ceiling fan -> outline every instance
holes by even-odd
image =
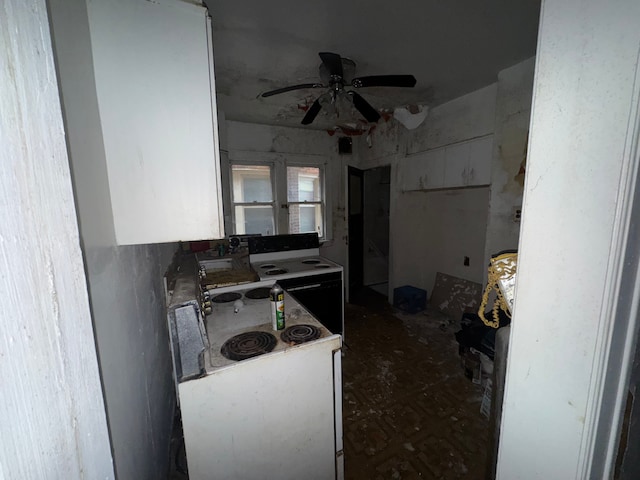
[[[307,111],[301,123],[307,125],[312,123],[323,107],[330,111],[336,111],[337,104],[346,101],[358,110],[368,122],[376,123],[380,118],[379,112],[354,90],[346,90],[345,87],[352,87],[356,89],[367,87],[414,87],[417,79],[412,75],[386,75],[366,76],[353,78],[353,73],[355,69],[355,62],[336,53],[320,52],[319,55],[322,62],[320,66],[320,77],[323,83],[308,83],[289,86],[265,92],[260,95],[264,98],[300,89],[323,88],[329,88],[327,92],[318,97]]]

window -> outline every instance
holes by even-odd
[[[273,209],[274,209],[271,174],[271,166],[243,165],[232,165],[232,182],[234,213],[234,233],[239,234],[248,234],[259,233],[265,235],[271,235],[275,233],[275,227]]]
[[[296,167],[287,167],[287,188],[289,223],[289,233],[308,233],[317,232],[319,237],[323,237],[323,219],[320,169],[317,167]]]
[[[265,235],[271,235],[281,233],[308,233],[315,232],[322,238],[326,237],[325,219],[324,169],[320,166],[302,165],[286,165],[280,160],[270,164],[246,164],[234,163],[230,164],[231,174],[231,203],[233,219],[233,233],[238,234],[248,234],[259,233]]]

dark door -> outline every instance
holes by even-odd
[[[363,254],[364,238],[363,234],[364,230],[363,215],[363,182],[364,176],[362,170],[350,166],[348,169],[348,244],[349,266],[349,286],[351,292],[356,291],[363,285]]]

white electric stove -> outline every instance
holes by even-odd
[[[311,480],[343,479],[344,469],[342,422],[341,338],[327,329],[289,293],[285,292],[285,330],[273,331],[268,294],[274,279],[212,289],[205,300],[200,292],[198,272],[192,259],[186,259],[181,268],[168,307],[168,316],[189,475],[190,480],[227,479],[302,478]],[[211,313],[203,315],[210,307]]]

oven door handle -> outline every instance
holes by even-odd
[[[306,290],[308,289],[321,287],[321,284],[317,283],[319,284],[306,285],[297,287],[286,288],[287,291],[291,292],[293,291]]]

